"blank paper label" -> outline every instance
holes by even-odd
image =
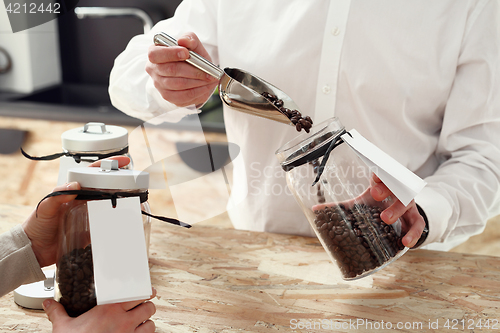
[[[413,199],[425,186],[426,182],[412,172],[376,146],[370,142],[354,129],[349,131],[350,134],[345,134],[341,137],[358,155],[382,181],[406,207]]]
[[[116,209],[112,207],[111,200],[103,200],[91,201],[87,202],[88,209],[94,268],[94,274],[97,304],[104,304],[146,299],[151,296],[151,284],[146,246],[139,197],[117,199]]]

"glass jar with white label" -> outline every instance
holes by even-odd
[[[374,200],[370,193],[370,188],[374,184],[372,171],[342,139],[342,135],[349,135],[340,121],[336,118],[332,118],[312,127],[310,133],[302,133],[279,149],[275,154],[286,173],[287,184],[304,213],[321,243],[333,262],[337,264],[344,280],[354,280],[368,275],[384,267],[401,256],[408,250],[401,241],[404,230],[400,219],[390,225],[380,219],[380,213],[392,203],[391,197],[381,202]]]
[[[55,299],[63,305],[70,316],[75,317],[89,310],[97,304],[96,299],[91,239],[88,209],[87,205],[90,200],[109,200],[111,205],[120,198],[135,196],[139,197],[141,210],[147,214],[142,213],[142,220],[147,254],[149,254],[149,249],[151,226],[150,208],[147,199],[147,192],[149,185],[149,174],[145,172],[119,169],[117,161],[103,160],[100,167],[75,168],[68,170],[68,182],[79,182],[81,188],[75,200],[63,205],[64,214],[59,237],[59,247],[56,264],[55,285]],[[110,234],[109,237],[120,237],[116,234]]]

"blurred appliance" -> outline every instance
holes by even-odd
[[[148,33],[153,25],[153,21],[149,15],[143,10],[138,8],[124,8],[102,7],[76,7],[74,11],[77,17],[80,19],[87,18],[85,17],[103,18],[115,16],[122,17],[131,16],[136,17],[142,20],[143,24],[144,33]]]
[[[80,0],[74,11],[68,12],[57,19],[56,24],[58,32],[58,48],[60,55],[60,70],[62,74],[62,80],[61,84],[45,89],[41,89],[29,95],[18,98],[18,101],[25,102],[96,108],[102,113],[113,113],[120,112],[112,107],[108,93],[109,75],[114,63],[114,59],[123,51],[132,37],[149,30],[153,24],[161,20],[172,16],[180,0],[124,0],[120,1],[110,0]],[[111,120],[100,119],[105,123]]]
[[[9,19],[4,4],[0,3],[0,46],[3,50],[3,55],[4,63],[8,58],[11,63],[8,70],[0,71],[0,91],[20,93],[31,93],[36,90],[60,84],[62,80],[60,56],[59,51],[58,28],[56,20],[50,21],[42,25],[20,32],[12,33]]]

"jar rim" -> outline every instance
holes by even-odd
[[[310,128],[312,133],[302,133],[286,143],[275,152],[275,154],[280,164],[284,169],[288,169],[286,166],[326,146],[334,139],[343,133],[345,128],[337,117],[332,117]]]
[[[89,187],[103,189],[117,189],[121,190],[128,189],[134,190],[138,189],[149,188],[149,173],[144,171],[120,169],[116,170],[101,170],[101,168],[76,167],[68,169],[67,174],[67,182],[78,182],[83,187]]]

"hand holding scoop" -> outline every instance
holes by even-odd
[[[282,91],[276,87],[262,79],[252,74],[240,69],[234,68],[226,68],[223,70],[214,64],[194,52],[189,51],[190,58],[185,61],[219,80],[219,93],[223,102],[230,107],[242,112],[276,121],[294,126],[299,130],[298,122],[302,121],[301,128],[311,127],[303,123],[312,122],[309,117],[303,118],[300,113],[288,114],[283,112],[283,108],[298,111],[298,107],[294,101]],[[155,45],[172,46],[178,46],[177,42],[174,38],[162,32],[154,36]],[[263,96],[270,96],[274,95],[275,99]],[[304,122],[306,118],[310,120]]]

